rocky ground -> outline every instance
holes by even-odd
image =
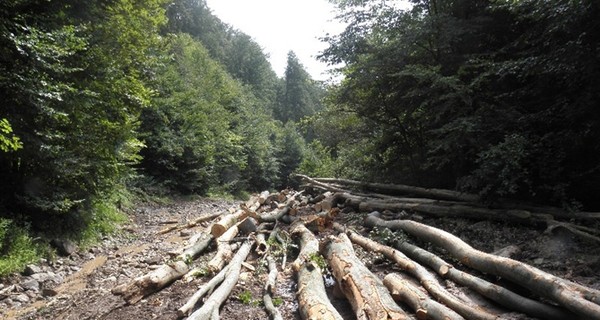
[[[110,293],[116,285],[125,283],[156,268],[173,257],[199,232],[207,226],[209,222],[190,228],[159,234],[162,229],[189,221],[203,214],[225,212],[237,203],[222,200],[201,199],[190,201],[179,200],[167,205],[143,204],[130,214],[130,221],[118,234],[106,238],[99,244],[87,250],[77,250],[68,257],[60,257],[53,261],[42,260],[38,264],[30,266],[21,274],[11,276],[0,281],[0,319],[177,319],[176,311],[208,277],[197,277],[188,282],[178,281],[161,291],[147,297],[135,305],[126,305],[121,297]],[[541,230],[498,222],[474,222],[458,219],[430,219],[412,216],[428,224],[450,231],[475,247],[487,252],[511,250],[511,256],[559,276],[600,290],[600,247],[574,239],[567,234],[557,233],[546,234]],[[221,319],[268,319],[261,302],[267,272],[263,258],[252,254],[247,261],[237,286],[221,310]],[[276,257],[281,269],[284,256],[288,263],[280,271],[275,294],[275,303],[285,319],[299,319],[297,302],[295,298],[296,286],[290,263],[294,258],[295,248],[291,239],[289,245],[272,254]],[[367,266],[382,276],[391,271],[399,271],[393,265],[380,257],[357,250]],[[332,302],[346,319],[354,319],[349,303],[330,290]],[[361,214],[347,213],[339,215],[338,220],[368,233],[360,228]],[[211,257],[208,252],[193,263],[200,265]],[[326,281],[332,289],[333,280],[326,274]]]

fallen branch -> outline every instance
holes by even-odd
[[[355,255],[350,241],[344,233],[336,237],[331,236],[327,240],[324,251],[334,276],[339,284],[339,287],[351,304],[358,320],[377,319],[409,319],[408,315],[396,304],[379,278],[372,274]]]
[[[274,260],[271,256],[267,256],[268,267],[269,271],[268,278],[264,289],[263,300],[266,309],[270,316],[272,320],[283,320],[281,314],[277,308],[273,304],[272,297],[275,293],[275,289],[276,281],[278,273],[276,265]]]
[[[216,212],[210,214],[204,215],[185,224],[181,224],[168,227],[157,232],[157,235],[165,234],[170,232],[174,230],[180,230],[194,227],[198,224],[202,222],[211,220],[223,214],[220,212]]]
[[[424,241],[428,241],[437,246],[445,249],[454,257],[464,264],[480,271],[497,275],[524,287],[541,296],[552,300],[556,302],[577,314],[592,319],[600,319],[600,306],[593,301],[600,301],[598,291],[575,284],[513,259],[496,256],[474,249],[457,237],[445,231],[416,222],[408,220],[385,221],[374,215],[369,215],[365,221],[366,225],[372,227],[377,226],[397,230],[402,230]]]

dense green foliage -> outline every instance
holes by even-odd
[[[234,193],[284,187],[290,183],[287,176],[300,164],[306,145],[292,122],[284,124],[273,117],[275,107],[282,107],[279,93],[286,80],[277,77],[261,49],[249,36],[231,28],[212,15],[204,1],[190,0],[144,0],[72,1],[11,0],[0,3],[0,95],[3,99],[0,118],[0,275],[17,270],[40,254],[31,238],[69,237],[86,242],[112,230],[115,222],[125,220],[121,210],[131,199],[133,192],[183,193],[187,194]],[[295,70],[304,76],[302,91],[316,91],[317,86],[295,60]]]
[[[511,196],[569,205],[574,199],[589,205],[598,204],[596,195],[600,190],[600,113],[596,110],[600,100],[600,63],[598,47],[600,39],[600,10],[598,2],[589,0],[573,1],[477,1],[413,0],[411,10],[402,11],[388,7],[383,0],[336,1],[342,11],[341,18],[349,22],[347,29],[339,35],[327,38],[330,44],[322,58],[333,63],[343,62],[344,81],[331,92],[327,116],[315,119],[319,140],[337,160],[358,169],[341,172],[348,176],[468,190],[490,197]]]

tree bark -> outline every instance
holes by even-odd
[[[176,257],[176,261],[169,264],[165,264],[157,269],[152,271],[147,274],[137,278],[129,283],[113,288],[113,294],[122,295],[125,300],[128,304],[134,304],[138,302],[144,297],[160,290],[183,276],[190,270],[190,266],[189,262],[197,257],[202,251],[206,249],[212,240],[212,236],[205,232],[202,237],[192,246]]]
[[[368,238],[364,237],[353,231],[344,229],[343,225],[335,224],[335,229],[339,231],[345,231],[352,242],[356,243],[369,252],[375,252],[383,254],[386,258],[396,263],[399,267],[419,280],[421,284],[432,296],[452,309],[465,318],[470,319],[493,320],[497,318],[497,315],[491,313],[481,308],[468,305],[463,301],[459,299],[445,289],[439,282],[434,275],[421,265],[410,259],[401,252],[390,247],[381,244]]]
[[[329,178],[316,178],[313,180],[323,183],[334,183],[358,187],[365,190],[377,190],[381,191],[412,195],[423,197],[445,200],[459,201],[474,202],[479,201],[479,196],[477,195],[442,189],[433,189],[417,187],[405,185],[391,184],[371,183],[345,179]]]
[[[407,281],[397,274],[391,274],[386,275],[383,282],[395,299],[408,305],[414,310],[418,319],[423,320],[427,319],[438,320],[463,320],[464,318],[451,309],[430,298],[418,288]]]
[[[233,225],[235,226],[230,227],[226,232],[216,239],[217,251],[214,256],[207,265],[208,271],[212,273],[215,273],[222,269],[225,264],[230,260],[233,255],[232,248],[231,244],[229,242],[237,235],[239,230],[237,225]]]
[[[276,264],[274,260],[271,256],[267,256],[268,267],[269,271],[268,278],[264,289],[263,300],[266,309],[270,316],[272,320],[283,320],[281,314],[277,308],[273,304],[272,298],[275,292],[276,285],[276,281],[278,273]]]
[[[600,305],[596,304],[598,300],[598,291],[581,286],[547,273],[524,263],[511,259],[492,255],[475,249],[450,233],[417,222],[406,220],[385,221],[374,215],[370,215],[364,222],[371,227],[376,226],[388,228],[394,230],[402,230],[424,241],[428,241],[437,246],[445,249],[454,257],[464,264],[483,272],[497,275],[524,287],[541,296],[552,300],[581,316],[591,319],[600,319]]]
[[[449,279],[460,285],[470,288],[493,301],[509,309],[524,313],[537,318],[553,320],[570,319],[577,319],[576,315],[563,309],[545,304],[519,295],[503,287],[494,284],[457,269],[432,253],[405,242],[397,242],[396,247],[413,259],[429,267],[437,272],[441,277]]]
[[[292,227],[291,231],[293,236],[299,239],[300,252],[297,258],[292,265],[294,270],[297,274],[297,285],[298,289],[297,294],[301,318],[307,320],[343,320],[341,316],[333,306],[327,296],[322,276],[323,271],[316,260],[320,256],[319,251],[319,243],[315,236],[301,223],[295,223]]]
[[[377,319],[409,319],[409,317],[394,301],[380,279],[370,272],[355,255],[350,241],[344,233],[336,237],[331,236],[327,240],[324,251],[334,276],[338,283],[341,290],[350,302],[356,314],[358,320]]]
[[[188,320],[203,320],[211,318],[218,317],[218,311],[220,306],[227,298],[238,281],[242,264],[247,257],[254,242],[249,242],[245,242],[240,248],[228,266],[224,280],[221,284],[204,303],[202,307],[191,314]]]

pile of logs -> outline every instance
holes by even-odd
[[[147,274],[114,288],[113,293],[123,296],[127,303],[133,304],[176,281],[188,278],[199,270],[207,270],[212,276],[178,309],[178,315],[190,319],[219,319],[219,306],[225,302],[237,283],[240,272],[250,254],[261,256],[268,266],[269,275],[263,291],[264,306],[272,319],[283,319],[272,301],[275,291],[278,272],[290,267],[296,275],[298,310],[302,319],[344,319],[331,302],[322,276],[329,271],[336,281],[336,288],[349,302],[357,319],[502,319],[508,314],[522,314],[521,318],[558,319],[600,319],[600,291],[561,278],[519,261],[477,250],[456,236],[418,221],[410,220],[405,211],[435,217],[457,217],[478,220],[506,220],[554,229],[561,228],[586,241],[600,242],[598,230],[575,222],[600,220],[600,213],[568,213],[556,208],[536,207],[516,203],[492,205],[479,203],[477,196],[446,190],[426,189],[407,186],[374,184],[338,179],[315,179],[298,175],[306,187],[301,193],[288,190],[272,194],[265,192],[255,196],[239,207],[222,214],[203,216],[188,224],[161,231],[165,233],[209,220],[213,223],[195,238],[195,243],[170,262]],[[370,238],[359,231],[373,228],[399,230],[421,243],[429,243],[441,251],[428,251],[405,239],[396,241],[389,245]],[[396,272],[382,276],[370,270],[354,249],[361,247],[366,252],[379,253],[395,265]],[[287,256],[274,257],[269,246],[275,241],[288,242],[280,236],[281,231],[290,234],[299,249],[294,260],[286,265]],[[519,287],[519,293],[484,279],[481,275],[500,277]],[[339,216],[364,212],[362,225],[343,224]],[[485,299],[486,303],[477,303],[449,288],[458,286]],[[194,268],[194,259],[203,254],[210,255],[211,261]],[[460,262],[462,270],[443,259],[450,259]],[[443,257],[433,252],[445,252]]]

